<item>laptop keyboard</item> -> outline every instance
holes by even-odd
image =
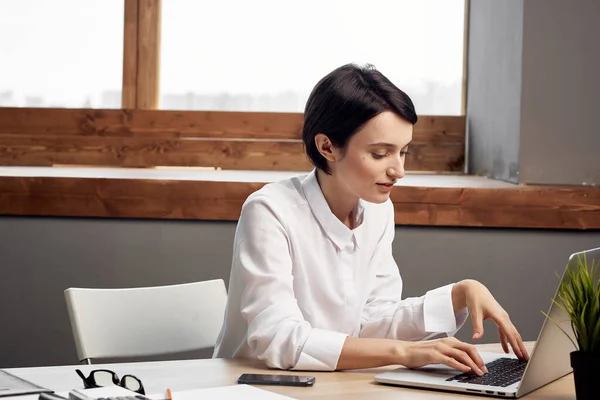
[[[479,376],[472,372],[461,373],[450,378],[446,379],[446,381],[456,381],[464,383],[493,386],[507,387],[521,380],[523,373],[528,362],[510,358],[501,358],[487,364],[486,365],[489,373],[482,376]]]

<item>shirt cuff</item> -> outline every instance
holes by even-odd
[[[452,300],[452,288],[454,284],[450,284],[430,291],[426,293],[423,306],[424,324],[425,332],[432,333],[439,333],[443,332],[452,337],[465,322],[468,316],[468,312],[466,308],[458,311],[455,315]]]
[[[464,309],[460,310],[455,314],[456,326],[456,330],[452,331],[446,332],[448,336],[454,336],[458,330],[460,330],[465,323],[469,315],[468,309],[465,307]]]
[[[335,371],[347,335],[342,333],[332,331],[313,328],[310,333],[303,347],[298,360],[292,370],[330,371]]]

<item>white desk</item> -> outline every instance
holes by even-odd
[[[204,359],[198,360],[111,364],[83,365],[7,369],[9,372],[59,392],[83,387],[83,383],[75,372],[78,367],[85,373],[93,369],[106,368],[113,370],[119,375],[132,374],[141,379],[148,394],[161,393],[168,387],[175,391],[231,385],[236,383],[237,377],[244,372],[270,373],[257,362],[236,360]],[[376,384],[373,380],[373,376],[392,367],[374,369],[323,373],[304,372],[300,374],[317,376],[316,382],[313,388],[261,386],[261,388],[299,399],[341,399],[345,400],[362,399],[374,400],[385,399],[422,399],[431,400],[435,399],[464,398],[480,399],[484,397],[403,388]],[[571,400],[575,398],[572,373],[528,395],[524,399],[534,400],[538,399]],[[492,351],[501,351],[499,345],[481,345],[479,350]],[[10,400],[38,400],[36,396],[20,396]],[[284,374],[299,374],[294,371],[275,371]],[[527,343],[527,349],[531,350],[533,343]]]

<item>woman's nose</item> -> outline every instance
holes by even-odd
[[[398,165],[393,167],[388,168],[387,172],[386,170],[388,176],[393,179],[401,179],[404,177],[405,173],[404,166],[401,164]]]

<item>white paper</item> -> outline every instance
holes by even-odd
[[[96,388],[84,389],[75,389],[71,390],[71,391],[80,393],[87,397],[95,399],[99,398],[120,397],[134,396],[139,395],[138,393],[131,391],[119,386],[114,385],[110,386]],[[69,398],[68,393],[70,393],[66,391],[67,395],[62,397]],[[162,398],[164,400],[164,394]]]
[[[294,398],[285,396],[264,390],[249,385],[241,384],[228,386],[181,391],[172,391],[172,400],[196,400],[206,398],[213,400],[227,399],[262,400],[289,400]],[[158,400],[164,400],[166,394],[160,393],[146,396],[151,399]]]

